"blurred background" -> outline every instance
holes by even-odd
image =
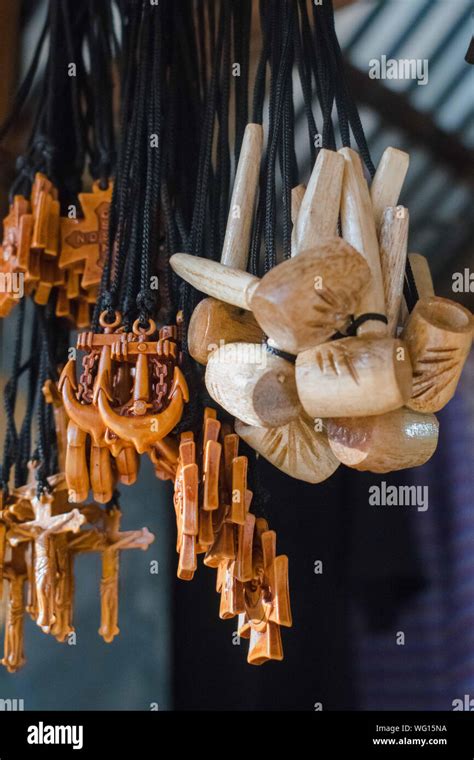
[[[261,478],[270,495],[266,511],[271,527],[277,531],[278,551],[289,555],[294,628],[283,631],[285,661],[256,668],[246,664],[246,642],[234,638],[235,621],[219,621],[214,572],[202,566],[191,584],[176,580],[175,530],[170,488],[155,480],[152,469],[144,465],[138,485],[123,491],[124,530],[146,525],[157,537],[148,552],[124,552],[121,559],[120,636],[110,645],[98,638],[100,561],[92,555],[76,562],[76,645],[60,644],[48,638],[28,618],[25,643],[28,665],[14,676],[0,669],[0,699],[23,699],[25,709],[147,710],[152,709],[340,709],[452,709],[454,700],[474,695],[474,363],[471,354],[455,398],[440,414],[440,443],[434,458],[422,468],[381,477],[340,468],[328,482],[314,487],[292,480],[261,460]],[[469,0],[336,1],[336,28],[346,59],[350,86],[357,101],[375,165],[388,144],[410,152],[410,168],[400,201],[410,212],[409,251],[428,256],[437,293],[473,307],[474,285],[453,294],[453,274],[473,271],[473,152],[474,148],[472,6]],[[13,92],[26,69],[44,17],[44,2],[0,0],[0,121],[7,114]],[[386,483],[428,485],[429,507],[424,513],[413,507],[373,507],[368,503],[368,487],[385,479]],[[369,79],[370,60],[389,58],[428,60],[428,82],[423,85],[409,79]],[[0,196],[3,214],[16,156],[21,150],[29,115],[25,112],[24,121],[0,148]],[[294,79],[301,181],[306,181],[310,171],[306,124],[300,90]],[[11,321],[0,321],[0,367],[2,384],[9,370]],[[150,573],[150,561],[158,560],[159,574]]]

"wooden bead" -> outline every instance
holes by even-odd
[[[327,420],[327,430],[330,447],[340,462],[357,470],[382,473],[420,466],[430,459],[437,447],[439,426],[436,417],[431,414],[421,414],[404,407],[385,414],[362,418],[343,418]]]
[[[341,238],[333,237],[326,240],[315,247],[300,254],[296,258],[283,262],[272,269],[264,276],[252,296],[251,307],[259,324],[281,350],[294,354],[328,340],[336,331],[344,327],[350,315],[356,312],[362,294],[370,284],[370,269],[360,254]]]
[[[311,483],[319,483],[330,477],[339,466],[339,462],[331,451],[325,432],[316,432],[313,422],[304,416],[300,416],[286,425],[279,427],[267,429],[248,425],[236,420],[235,425],[236,432],[245,442],[277,468],[294,478]]]
[[[410,397],[412,386],[412,372],[408,350],[402,341],[390,338],[360,338],[356,337],[329,342],[300,353],[296,362],[296,380],[299,398],[307,414],[314,418],[345,416],[361,417],[384,413],[403,406]]]
[[[271,353],[263,345],[244,343],[229,343],[214,351],[209,358],[206,370],[205,380],[207,389],[211,397],[228,412],[248,424],[264,427],[272,427],[285,424],[299,415],[301,408],[296,390],[293,363]]]
[[[188,332],[188,341],[189,351],[192,357],[201,364],[207,364],[209,353],[225,343],[236,343],[240,342],[261,343],[264,337],[263,332],[250,311],[234,306],[212,298],[204,298],[195,308],[189,323]]]
[[[448,299],[437,297],[431,297],[418,301],[409,318],[402,335],[406,342],[413,366],[413,393],[407,404],[410,408],[422,412],[435,412],[443,408],[454,395],[464,364],[469,354],[472,342],[473,321],[471,312],[462,306]]]

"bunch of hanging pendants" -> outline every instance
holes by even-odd
[[[197,568],[197,554],[204,553],[204,564],[217,569],[221,619],[239,616],[238,635],[250,639],[248,661],[254,664],[283,659],[280,625],[291,626],[287,556],[276,554],[276,536],[264,518],[251,513],[252,491],[247,487],[248,458],[238,453],[239,439],[229,422],[219,423],[214,409],[203,409],[202,435],[195,417],[185,432],[175,433],[190,395],[183,371],[184,312],[152,292],[150,283],[157,270],[170,283],[164,254],[169,253],[173,231],[161,205],[171,194],[160,152],[150,148],[150,132],[163,142],[162,113],[167,61],[161,34],[162,16],[180,26],[181,11],[132,5],[122,31],[130,59],[124,69],[121,142],[114,162],[112,120],[106,38],[113,39],[109,16],[97,6],[89,6],[91,32],[84,31],[90,59],[103,64],[102,76],[71,87],[71,102],[63,102],[63,91],[48,79],[60,60],[47,62],[44,85],[52,96],[40,105],[28,148],[12,188],[10,212],[4,222],[1,272],[25,285],[22,294],[10,286],[0,301],[1,316],[6,316],[20,303],[12,376],[5,393],[8,424],[2,473],[2,507],[0,517],[0,580],[8,583],[3,665],[12,673],[24,665],[23,622],[28,613],[42,631],[65,643],[74,634],[74,559],[81,553],[99,552],[102,558],[100,635],[110,643],[118,633],[119,552],[124,549],[147,549],[154,537],[147,528],[121,532],[117,488],[136,482],[141,455],[149,455],[158,478],[174,481],[179,579],[190,580]],[[49,52],[66,39],[65,60],[77,60],[83,41],[78,38],[72,48],[71,32],[82,12],[52,3],[49,14]],[[23,374],[28,375],[29,401],[21,431],[16,430],[15,413],[19,382]],[[73,115],[90,96],[88,115],[98,115],[87,125],[87,141]],[[56,116],[61,103],[75,140],[64,145]],[[91,192],[80,192],[87,144],[93,182]],[[24,362],[25,316],[34,311],[29,355]],[[91,328],[78,334],[75,348],[67,348],[70,327]],[[45,44],[43,33],[31,64],[33,72]],[[230,243],[241,235],[239,225],[227,235]],[[62,175],[63,166],[75,164],[75,174]],[[215,102],[209,99],[208,116],[215,120]],[[211,145],[207,137],[200,147],[204,155]],[[210,174],[195,179],[204,187]],[[159,305],[169,320],[158,319]],[[243,227],[249,230],[249,219],[242,218]],[[198,202],[207,202],[203,188]],[[26,309],[23,294],[33,303]]]
[[[338,151],[320,150],[307,187],[297,186],[293,191],[291,259],[278,264],[260,279],[239,269],[227,250],[220,263],[176,253],[170,264],[181,277],[210,296],[196,307],[190,325],[190,350],[195,359],[206,365],[205,383],[210,396],[236,419],[235,430],[248,444],[277,467],[293,477],[315,483],[326,480],[341,463],[357,469],[381,473],[421,465],[433,455],[438,441],[438,422],[434,414],[452,398],[471,347],[473,326],[472,314],[460,304],[434,296],[427,260],[416,254],[409,256],[419,299],[409,315],[402,301],[407,252],[409,210],[396,204],[408,165],[408,154],[391,148],[386,149],[369,190],[358,153],[348,147]],[[251,188],[260,156],[260,126],[248,125],[247,158],[238,166],[242,172],[231,203],[251,204]],[[259,333],[269,337],[258,345]],[[342,237],[336,236],[340,217]]]
[[[408,210],[397,203],[409,162],[402,150],[386,149],[369,189],[358,153],[350,148],[349,123],[366,166],[371,164],[358,116],[347,89],[330,3],[312,7],[312,25],[306,5],[277,0],[261,4],[262,47],[255,80],[253,121],[248,118],[248,64],[235,79],[235,180],[230,194],[229,105],[232,60],[245,62],[250,34],[250,2],[212,4],[161,2],[120,4],[122,51],[118,50],[109,0],[82,8],[51,0],[48,19],[50,53],[42,84],[49,97],[41,101],[26,154],[19,163],[4,231],[0,271],[13,285],[0,296],[0,314],[5,317],[17,302],[18,326],[11,378],[4,393],[7,413],[0,521],[0,574],[9,584],[3,664],[12,672],[23,665],[23,618],[28,612],[42,630],[64,642],[74,631],[74,559],[79,553],[100,552],[102,560],[100,635],[109,643],[118,633],[119,551],[130,548],[146,549],[154,539],[148,529],[121,531],[117,488],[136,482],[141,456],[149,456],[158,479],[174,481],[179,579],[192,580],[200,553],[206,566],[216,569],[221,619],[238,617],[238,635],[250,639],[248,661],[254,665],[283,658],[280,626],[291,626],[287,556],[276,554],[276,537],[263,515],[251,473],[260,454],[290,476],[316,484],[330,477],[341,462],[356,469],[383,472],[421,465],[435,452],[438,435],[437,413],[453,396],[472,341],[472,315],[450,300],[435,297],[426,259],[407,252]],[[294,148],[293,61],[298,67],[315,161],[307,187],[299,184]],[[121,56],[120,143],[115,157],[111,59]],[[276,157],[281,166],[284,262],[276,264]],[[16,428],[15,406],[20,378],[26,373],[29,387],[26,413],[19,432]],[[313,94],[319,97],[323,121],[323,149],[314,151]],[[263,117],[267,68],[270,76],[267,150],[263,161]],[[30,355],[22,357],[25,316],[33,310]],[[337,152],[331,113],[336,101],[343,148]],[[70,327],[88,328],[67,351]],[[91,190],[84,193],[85,156],[90,158]],[[265,240],[264,276],[258,277],[262,234]],[[66,74],[69,61],[80,61],[77,79]],[[23,283],[29,309],[13,286],[16,278]],[[37,67],[46,35],[42,34],[31,65]],[[240,438],[248,445],[247,456],[238,451]]]

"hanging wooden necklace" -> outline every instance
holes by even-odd
[[[119,559],[122,549],[147,549],[154,537],[147,528],[122,532],[117,490],[138,480],[141,455],[149,456],[158,479],[173,480],[178,578],[192,581],[201,555],[205,566],[216,569],[220,619],[238,618],[238,635],[249,640],[248,663],[258,665],[283,658],[281,626],[291,627],[287,555],[278,555],[257,482],[259,455],[290,476],[316,484],[330,477],[341,464],[381,473],[421,465],[435,452],[438,436],[436,413],[452,398],[472,343],[472,316],[464,307],[434,295],[425,259],[407,255],[408,210],[397,204],[410,159],[404,152],[388,147],[375,171],[357,111],[347,86],[330,3],[310,6],[283,1],[261,4],[262,46],[255,77],[252,114],[248,107],[249,2],[208,4],[198,13],[175,3],[122,3],[120,50],[108,2],[76,7],[50,0],[48,22],[48,56],[33,131],[13,185],[0,258],[0,273],[12,286],[0,295],[0,316],[7,316],[18,303],[12,374],[5,391],[7,420],[0,494],[0,583],[5,579],[8,593],[3,665],[12,672],[24,665],[23,620],[28,613],[42,631],[64,643],[74,632],[74,562],[79,553],[99,553],[102,561],[100,635],[109,643],[119,634]],[[294,142],[293,69],[298,72],[308,124],[312,170],[307,186],[300,184]],[[120,130],[116,157],[112,69],[120,57]],[[16,430],[15,405],[21,376],[28,380],[26,411],[20,430]],[[229,134],[231,94],[235,97],[235,177],[232,185]],[[21,96],[27,95],[47,36],[41,35]],[[23,350],[26,319],[34,308],[28,357]],[[81,328],[75,348],[68,351],[68,329]],[[320,134],[312,112],[316,96],[323,120]],[[242,74],[232,82],[231,61],[242,61]],[[70,61],[77,62],[77,78],[65,75]],[[92,183],[82,183],[87,160]],[[29,306],[13,284],[22,282]],[[362,163],[373,177],[369,188]],[[332,124],[336,107],[339,135]]]
[[[390,147],[385,151],[369,190],[358,153],[349,147],[349,122],[369,168],[373,169],[354,108],[340,79],[340,53],[336,42],[332,57],[326,61],[329,90],[337,103],[343,148],[336,152],[331,120],[332,102],[321,102],[327,146],[320,149],[307,187],[295,184],[291,196],[292,233],[286,235],[287,260],[274,267],[272,152],[283,123],[285,84],[289,31],[281,46],[280,67],[276,69],[275,107],[266,158],[267,188],[259,201],[268,221],[266,274],[260,279],[246,271],[249,237],[242,236],[241,245],[224,248],[221,263],[178,253],[169,262],[177,274],[197,289],[234,307],[251,313],[267,339],[262,347],[245,342],[238,314],[209,330],[213,340],[205,353],[199,339],[203,323],[212,313],[207,299],[196,308],[190,323],[190,337],[195,345],[194,356],[206,365],[205,383],[210,396],[236,419],[236,432],[260,454],[289,475],[310,482],[320,482],[330,476],[341,462],[356,469],[384,472],[422,465],[434,454],[438,438],[438,422],[434,415],[453,395],[472,343],[473,319],[469,311],[455,302],[418,294],[407,251],[409,211],[397,204],[410,157]],[[260,157],[256,140],[252,145],[248,131],[248,164],[239,166],[244,183],[236,183],[233,200],[251,216],[255,184],[252,168]],[[332,8],[314,9],[315,34],[333,35]],[[415,285],[408,293],[412,314],[400,321],[405,268],[408,284]],[[306,43],[296,35],[296,52]],[[294,22],[292,10],[287,8],[289,28]],[[300,67],[304,94],[309,86]],[[289,216],[290,203],[282,210]],[[254,229],[258,230],[259,208]],[[238,249],[238,257],[228,253]]]

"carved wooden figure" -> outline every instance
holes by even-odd
[[[52,539],[55,534],[66,532],[77,532],[85,520],[84,516],[76,509],[52,517],[51,509],[53,501],[53,494],[45,493],[31,500],[36,519],[12,527],[9,533],[8,539],[11,545],[15,546],[24,541],[34,541],[35,549],[35,582],[38,605],[38,612],[37,625],[48,634],[54,621],[53,613],[55,586],[55,559],[52,544]]]
[[[101,624],[98,632],[106,642],[110,643],[120,631],[118,627],[119,561],[119,552],[126,549],[137,549],[146,550],[154,540],[154,536],[145,527],[139,530],[120,532],[121,511],[118,507],[114,507],[104,512],[104,530],[99,530],[95,528],[83,532],[69,542],[69,550],[75,552],[100,552],[102,556],[101,599]]]
[[[26,547],[21,545],[11,549],[11,557],[4,567],[4,573],[9,585],[9,592],[7,600],[7,611],[5,623],[4,646],[4,656],[1,662],[11,674],[15,672],[25,664],[24,647],[24,639],[25,587],[28,577],[25,555]]]

